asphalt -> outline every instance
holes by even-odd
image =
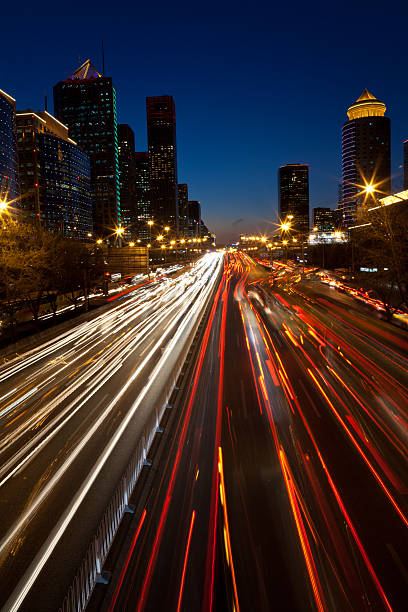
[[[211,254],[175,280],[159,279],[116,301],[118,306],[96,317],[89,312],[89,319],[58,337],[0,367],[1,426],[0,513],[2,517],[0,536],[1,559],[0,568],[1,593],[0,602],[6,609],[55,610],[62,602],[109,501],[137,445],[156,425],[156,418],[174,386],[174,378],[183,362],[197,324],[216,284],[220,258]]]
[[[96,586],[89,610],[302,610],[405,610],[408,581],[407,539],[408,449],[408,333],[381,320],[375,311],[308,273],[280,264],[270,273],[243,253],[225,255],[223,275],[208,302],[207,313],[184,368],[149,454],[150,465],[144,468],[131,501],[136,511],[125,518],[104,568],[112,575],[108,584]],[[95,394],[76,420],[72,414],[64,451],[57,433],[45,459],[41,453],[15,476],[26,475],[31,487],[16,479],[13,495],[19,514],[28,507],[99,416],[108,398]],[[126,395],[85,445],[73,474],[48,496],[53,511],[62,492],[83,482],[101,441],[112,435],[130,405]],[[9,404],[34,388],[41,368],[41,380],[50,379],[39,391],[43,396],[55,386],[52,376],[64,367],[57,349],[53,344],[54,353],[12,374],[20,394],[8,396]],[[139,360],[172,320],[172,297],[160,313],[160,322],[143,341],[141,349],[129,352],[130,370],[122,363],[118,372],[108,376],[104,393],[115,394],[134,371],[136,351]],[[137,435],[133,419],[113,454],[107,483],[99,482],[98,501],[106,500],[118,474],[114,468]],[[28,421],[40,410],[33,394],[16,406],[25,413],[5,412],[15,435],[19,418],[31,423],[31,432],[45,427],[49,421]],[[65,535],[67,564],[75,565],[71,545],[78,541],[79,530],[71,525]],[[170,376],[171,363],[159,363],[159,350],[149,367],[160,364],[157,394]],[[18,558],[25,545],[25,530],[20,539],[12,540],[17,552],[9,551],[8,559]],[[88,367],[101,365],[96,358],[101,348],[95,338],[88,340],[95,360]],[[132,388],[135,395],[142,393],[147,370],[143,372]],[[40,480],[25,472],[42,459]],[[29,519],[30,533],[42,533],[36,515]],[[105,321],[107,345],[119,332]],[[125,335],[117,350],[123,359],[131,339]],[[115,367],[116,352],[109,353],[103,368]],[[146,330],[146,315],[136,315],[135,324]],[[16,522],[5,504],[6,528]],[[77,350],[85,364],[89,357],[82,343]],[[75,372],[76,363],[70,363],[63,379]],[[31,442],[25,427],[22,448]],[[85,384],[97,382],[92,370]],[[89,522],[83,522],[83,536],[89,529]],[[39,579],[37,593],[46,588]],[[12,461],[13,449],[3,456]],[[58,402],[58,412],[67,404]],[[85,387],[79,380],[78,393]]]
[[[153,461],[154,475],[137,494],[149,502],[140,506],[108,569],[113,572],[109,587],[99,586],[90,610],[189,610],[406,610],[407,585],[407,483],[408,334],[379,319],[376,313],[350,297],[293,268],[282,266],[271,274],[243,253],[227,255],[221,290],[206,328],[207,342],[203,340],[178,410],[177,426],[166,433],[173,446]]]

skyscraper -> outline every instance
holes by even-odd
[[[155,221],[163,225],[168,225],[178,232],[178,218],[177,167],[175,107],[172,96],[166,96],[150,97],[146,98],[148,147],[149,157],[150,183],[150,203],[152,215]]]
[[[342,198],[342,207],[343,225],[349,227],[355,222],[359,203],[363,202],[366,196],[363,191],[364,185],[371,184],[375,185],[379,197],[390,194],[391,188],[390,171],[391,165],[390,142],[390,119],[384,116],[386,109],[386,105],[365,89],[361,95],[349,108],[347,112],[349,120],[344,123],[342,129],[342,171],[343,175]]]
[[[316,227],[318,231],[323,232],[329,232],[333,231],[335,227],[333,219],[333,210],[327,207],[317,207],[313,209],[313,223],[314,227]]]
[[[134,156],[135,162],[135,176],[136,198],[137,233],[137,237],[146,240],[150,240],[151,234],[151,229],[147,223],[151,218],[150,203],[149,157],[148,152],[136,152]]]
[[[28,217],[37,218],[49,231],[58,231],[69,237],[85,240],[93,230],[90,167],[89,157],[68,136],[68,129],[45,110],[36,112],[29,110],[16,113],[20,186],[23,196],[19,205]]]
[[[0,90],[0,199],[12,200],[18,196],[19,189],[18,184],[18,164],[17,153],[16,130],[16,118],[15,101],[11,96]]]
[[[118,124],[118,147],[119,169],[120,198],[122,223],[125,228],[125,237],[128,239],[135,235],[137,222],[136,200],[135,167],[135,151],[134,132],[128,124]]]
[[[306,236],[309,231],[309,166],[305,164],[288,164],[279,168],[278,182],[279,184],[279,216],[281,220],[286,220],[289,215],[292,215],[291,224],[291,230],[300,235]]]
[[[98,236],[108,236],[121,223],[117,126],[116,103],[116,94],[111,78],[100,75],[88,59],[67,79],[54,85],[54,101],[55,115],[69,128],[70,136],[90,156],[93,199],[94,230]]]
[[[179,220],[179,229],[181,236],[185,233],[188,223],[188,185],[184,183],[185,184],[178,184],[178,198]]]
[[[199,201],[188,201],[188,225],[187,223],[188,230],[186,235],[193,237],[201,237],[201,206]]]

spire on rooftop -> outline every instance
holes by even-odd
[[[374,116],[384,116],[386,110],[386,106],[382,101],[378,99],[365,88],[363,92],[360,96],[348,109],[347,113],[349,120],[359,119],[360,118]]]
[[[373,95],[366,89],[365,88],[363,92],[357,100],[357,102],[367,100],[374,100],[376,99],[374,95]]]
[[[81,80],[101,78],[101,74],[94,68],[89,58],[68,78],[74,80]]]

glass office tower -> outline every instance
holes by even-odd
[[[386,109],[386,105],[365,89],[362,95],[349,108],[347,112],[349,120],[344,123],[342,129],[342,172],[343,176],[341,205],[343,224],[347,228],[355,223],[359,205],[367,197],[363,190],[365,185],[370,184],[376,185],[376,197],[382,197],[391,193],[390,119],[384,116]]]
[[[305,164],[288,164],[279,168],[278,180],[279,184],[279,216],[282,221],[286,220],[288,216],[292,216],[291,223],[291,230],[302,236],[308,235],[309,231],[309,167]]]
[[[23,197],[18,205],[27,216],[38,219],[47,230],[62,232],[65,236],[82,240],[89,240],[88,234],[93,232],[90,163],[88,155],[78,148],[75,142],[68,137],[68,128],[62,124],[46,111],[26,111],[17,112],[17,137],[20,181]]]
[[[176,133],[175,104],[172,96],[166,96],[150,97],[146,98],[148,144],[150,179],[150,202],[152,216],[158,224],[168,225],[178,233],[178,207]]]
[[[11,96],[0,90],[0,198],[9,201],[17,198],[19,194],[18,173],[18,165],[16,135],[16,118],[15,101]]]
[[[54,107],[56,117],[69,127],[70,137],[78,143],[79,147],[89,155],[91,166],[91,177],[93,197],[93,216],[95,233],[100,237],[110,236],[121,223],[118,146],[116,102],[116,94],[110,77],[105,77],[98,73],[88,59],[67,79],[54,85]]]

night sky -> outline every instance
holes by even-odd
[[[175,97],[178,143],[179,181],[189,184],[189,198],[201,200],[203,219],[220,240],[232,239],[242,231],[265,231],[277,217],[277,169],[285,163],[310,163],[310,206],[335,206],[341,174],[341,125],[347,119],[346,110],[366,88],[385,102],[392,125],[392,159],[393,187],[396,191],[402,187],[402,141],[408,137],[407,2],[372,2],[355,9],[352,3],[338,2],[334,9],[331,2],[307,3],[287,2],[273,8],[251,3],[250,14],[240,13],[237,5],[209,5],[200,19],[167,3],[165,11],[156,3],[156,15],[143,13],[140,4],[106,3],[88,4],[35,5],[21,2],[18,13],[2,16],[2,48],[0,60],[0,88],[16,98],[18,109],[43,109],[44,91],[48,92],[49,108],[52,113],[52,85],[67,77],[89,57],[101,72],[101,38],[105,46],[105,75],[113,77],[117,95],[119,122],[129,123],[135,132],[136,150],[146,150],[145,96],[171,94]]]

